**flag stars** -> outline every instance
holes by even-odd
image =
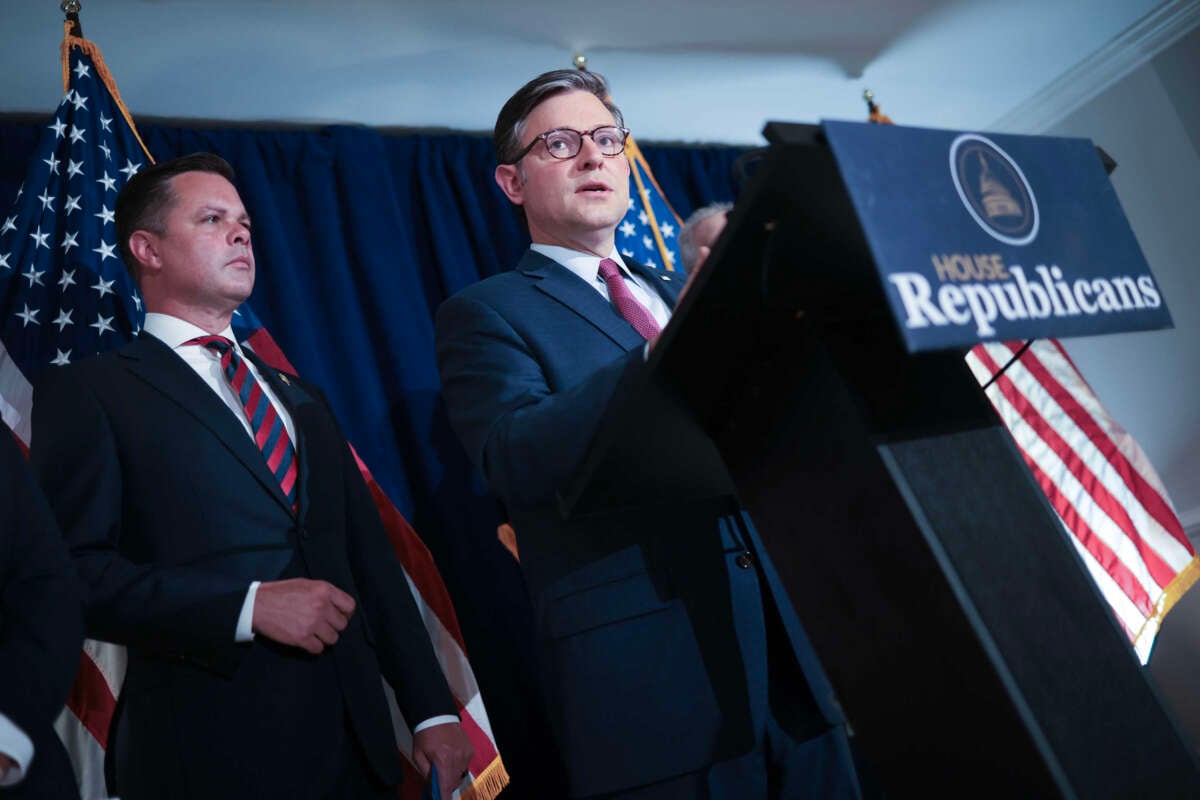
[[[103,130],[107,132],[111,132],[110,123],[111,125],[112,119],[110,118],[105,118],[102,113],[100,116],[100,123]]]
[[[85,136],[85,130],[79,128],[72,124],[70,134],[70,139],[72,144],[80,142],[86,143]]]
[[[89,67],[81,61],[78,61],[75,69],[73,70],[79,79],[89,75],[90,73]]]
[[[633,259],[634,255],[633,251],[628,249],[621,249],[621,253],[624,258],[628,258]]]
[[[115,219],[114,212],[108,209],[107,205],[103,205],[101,212],[95,213],[94,215],[102,220],[102,224],[113,223]]]
[[[642,225],[647,225],[649,221],[649,217],[644,210],[639,212],[638,217],[639,220]]]
[[[29,281],[29,287],[31,288],[35,285],[43,285],[42,278],[46,271],[39,271],[35,270],[35,266],[32,263],[26,273],[22,273],[21,277],[22,277]]]
[[[38,309],[30,309],[29,304],[24,304],[24,310],[13,315],[17,317],[23,321],[22,327],[28,327],[29,324],[39,325],[40,324],[36,318],[40,310]]]
[[[648,236],[642,236],[642,242],[643,246],[647,249],[651,249],[654,247],[654,243],[652,239]]]
[[[101,336],[106,332],[115,332],[115,330],[111,324],[113,317],[105,317],[99,314],[98,313],[96,322],[89,325],[97,330],[97,336]]]
[[[60,107],[66,103],[72,101],[74,94],[74,90],[69,88],[60,101]]]
[[[66,326],[75,324],[72,318],[73,310],[60,309],[57,317],[51,324],[57,325],[60,333],[64,330]]]
[[[115,246],[102,241],[99,248],[94,248],[92,252],[98,253],[101,257],[101,263],[102,265],[107,258],[112,258],[116,259],[114,252]]]
[[[108,294],[115,294],[112,287],[116,280],[106,281],[102,278],[98,278],[98,283],[89,288],[97,290],[101,298]]]
[[[35,248],[42,247],[49,249],[47,241],[49,237],[49,233],[42,233],[39,226],[35,232],[28,234],[35,241]]]
[[[68,159],[68,180],[82,173],[83,161],[78,162]]]
[[[627,202],[627,210],[633,210],[635,206],[635,201],[631,196]]]
[[[127,159],[126,166],[118,170],[122,173],[126,174],[126,180],[133,177],[141,167],[141,164],[135,164],[129,159]]]
[[[70,356],[72,351],[69,348],[65,353],[60,349],[56,349],[56,357],[50,361],[50,365],[63,366],[70,364]]]
[[[675,234],[675,227],[669,222],[663,222],[659,227],[660,232],[664,238],[672,238]]]
[[[59,287],[64,290],[70,285],[74,285],[77,283],[74,279],[75,270],[66,270],[64,269],[57,283]]]
[[[97,180],[96,182],[104,185],[106,191],[115,191],[115,179],[110,176],[105,171],[103,178]]]
[[[132,292],[131,297],[137,311],[142,311],[142,300],[137,292]],[[240,316],[239,312],[235,310],[234,314]]]
[[[61,246],[65,253],[69,253],[70,249],[78,246],[77,238],[78,232],[73,233],[66,233],[63,241],[60,246]]]
[[[9,262],[9,258],[11,257],[11,253],[7,253],[3,254],[0,254],[0,268],[12,270]]]
[[[43,211],[53,212],[52,204],[55,196],[49,195],[48,188],[37,198],[43,203]]]
[[[81,210],[80,200],[82,196],[70,196],[68,193],[65,206],[65,211],[68,217],[74,210]]]
[[[625,237],[630,237],[636,234],[636,228],[632,222],[626,219],[619,228],[621,234]]]
[[[105,155],[106,161],[111,161],[111,150],[105,143],[101,142],[98,146]]]
[[[72,103],[77,111],[86,108],[87,98],[83,96],[76,90]]]
[[[59,174],[59,166],[61,162],[57,159],[55,157],[54,153],[51,153],[49,158],[42,161],[49,166],[50,173],[57,175]]]
[[[49,130],[53,130],[56,134],[56,138],[60,139],[64,137],[66,129],[66,125],[64,121],[56,118],[54,122],[51,125],[47,126]],[[66,98],[64,98],[64,103],[70,96],[69,92]]]
[[[16,215],[6,218],[6,219],[2,227],[0,227],[0,236],[7,232],[16,230],[16,226],[15,223],[17,218]]]

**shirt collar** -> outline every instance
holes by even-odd
[[[210,335],[208,332],[189,322],[173,316],[156,312],[148,312],[145,317],[143,330],[159,339],[173,349],[178,349],[186,342],[198,337]],[[218,334],[233,342],[235,348],[240,354],[240,348],[230,325]]]
[[[583,252],[560,246],[534,243],[529,248],[543,255],[562,265],[588,282],[592,282],[598,279],[599,264],[602,258],[591,253]],[[606,257],[616,262],[624,274],[628,277],[634,277],[614,245],[611,254]]]

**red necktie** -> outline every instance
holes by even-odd
[[[296,499],[297,466],[294,447],[281,418],[258,382],[229,340],[220,336],[210,335],[194,338],[183,344],[207,347],[219,355],[224,375],[240,401],[245,415],[250,424],[254,439],[266,459],[268,469],[275,475],[284,494],[295,509]]]
[[[651,340],[660,333],[661,328],[649,310],[637,300],[626,284],[618,265],[613,259],[602,259],[599,265],[599,274],[605,282],[612,302],[621,315],[645,340]]]

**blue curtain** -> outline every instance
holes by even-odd
[[[517,565],[495,539],[499,515],[450,430],[440,399],[433,340],[433,313],[443,299],[473,282],[511,267],[528,244],[527,234],[491,177],[495,166],[489,137],[450,133],[386,135],[361,127],[337,126],[319,130],[192,129],[151,123],[139,129],[157,161],[196,151],[218,152],[234,166],[243,200],[250,211],[259,270],[251,305],[301,374],[325,389],[349,438],[385,490],[430,547],[451,592],[502,751],[514,778],[511,796],[537,797],[529,777],[545,770],[545,732],[538,719],[527,600]],[[684,218],[697,206],[734,197],[733,161],[744,151],[729,147],[656,146],[640,144],[667,198]],[[44,122],[0,121],[0,212],[7,209],[21,181]]]

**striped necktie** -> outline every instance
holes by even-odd
[[[646,340],[651,340],[660,333],[661,328],[651,313],[634,295],[625,283],[618,264],[614,260],[606,258],[600,261],[598,273],[606,284],[611,302],[626,321]]]
[[[268,468],[279,482],[281,489],[295,511],[296,505],[296,485],[298,473],[295,450],[281,418],[251,371],[227,338],[209,334],[189,340],[183,345],[196,345],[205,347],[219,355],[223,373],[239,399],[256,443],[264,455]]]

